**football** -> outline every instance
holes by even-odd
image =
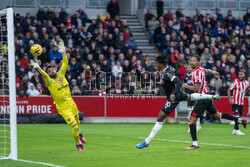
[[[34,56],[40,56],[42,53],[42,47],[38,44],[33,44],[35,45],[31,46],[30,51],[30,53]]]

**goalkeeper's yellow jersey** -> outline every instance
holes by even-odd
[[[72,100],[71,95],[71,94],[68,82],[65,77],[65,75],[67,68],[68,64],[68,60],[67,56],[64,56],[63,59],[63,63],[60,69],[57,73],[57,78],[55,79],[50,78],[50,77],[47,73],[42,70],[40,72],[45,78],[45,82],[48,87],[49,90],[54,101],[57,105],[60,105],[67,101]]]

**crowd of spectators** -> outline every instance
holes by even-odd
[[[57,45],[60,40],[63,40],[66,46],[69,63],[66,75],[71,91],[72,95],[94,95],[117,94],[160,94],[155,90],[146,91],[149,90],[139,82],[142,80],[145,82],[150,82],[150,74],[143,74],[144,78],[139,80],[134,78],[141,78],[142,72],[147,71],[153,72],[154,68],[149,60],[149,56],[143,56],[141,51],[137,47],[137,43],[131,33],[127,24],[126,20],[120,20],[119,15],[119,7],[117,1],[111,0],[106,10],[111,12],[104,17],[99,15],[94,19],[90,19],[83,9],[79,9],[72,15],[62,8],[60,12],[55,12],[49,8],[46,9],[42,8],[39,9],[36,16],[32,16],[28,12],[24,17],[17,13],[14,18],[15,26],[15,51],[17,91],[17,96],[26,96],[49,95],[49,92],[42,76],[36,70],[32,68],[29,62],[34,57],[29,53],[30,47],[34,44],[40,44],[44,52],[38,58],[39,65],[45,70],[46,66],[50,64],[55,66],[60,67],[62,60],[62,55],[59,53]],[[131,71],[133,74],[129,74]]]
[[[212,94],[218,93],[223,96],[227,95],[226,91],[236,77],[239,71],[244,71],[247,80],[250,81],[250,9],[247,9],[245,14],[236,18],[231,10],[228,10],[227,15],[223,16],[218,7],[213,15],[207,14],[203,15],[197,7],[194,16],[188,16],[184,15],[182,9],[175,10],[177,11],[172,13],[172,9],[168,9],[164,15],[159,15],[159,11],[157,18],[149,8],[145,16],[145,27],[148,31],[150,42],[154,43],[158,49],[168,57],[171,65],[175,67],[180,78],[182,80],[186,72],[186,68],[192,55],[199,55],[201,58],[201,65],[206,68],[220,72],[218,76],[209,76],[207,77],[209,88],[209,93]]]
[[[26,96],[49,95],[49,92],[43,78],[29,63],[33,56],[29,53],[30,47],[34,44],[40,44],[43,49],[43,54],[38,57],[39,65],[45,70],[48,64],[60,67],[62,60],[62,56],[58,51],[57,43],[62,39],[66,45],[69,64],[66,74],[66,77],[69,83],[72,95],[98,95],[100,96],[108,94],[143,94],[164,95],[164,91],[159,84],[160,78],[160,74],[152,64],[149,56],[143,56],[142,51],[137,48],[137,43],[130,31],[126,21],[119,18],[119,8],[117,0],[111,0],[107,8],[108,14],[105,16],[97,15],[96,19],[90,19],[83,9],[79,9],[72,15],[63,8],[59,12],[55,12],[51,9],[40,8],[36,16],[32,16],[28,13],[24,16],[16,13],[14,19],[15,25],[14,29],[15,35],[16,88],[17,87],[17,96]],[[145,14],[146,28],[149,32],[149,38],[151,42],[155,43],[158,49],[169,58],[170,64],[177,69],[177,75],[183,80],[189,60],[192,55],[197,54],[201,56],[201,63],[203,67],[218,71],[220,75],[216,76],[208,76],[209,90],[210,94],[218,93],[224,96],[228,87],[237,76],[238,71],[244,71],[248,80],[250,80],[250,62],[249,58],[250,38],[250,10],[248,9],[245,15],[238,18],[233,17],[232,11],[228,11],[228,13],[224,18],[219,9],[216,9],[216,13],[212,16],[208,14],[202,15],[198,9],[193,17],[186,16],[182,13],[182,9],[177,10],[174,14],[170,8],[164,16],[158,11],[158,20],[150,10]],[[6,26],[3,25],[1,30],[2,34],[6,34]],[[6,79],[6,73],[2,72],[1,77],[2,81]],[[4,51],[4,43],[2,42],[0,49]],[[6,94],[2,90],[0,94]]]

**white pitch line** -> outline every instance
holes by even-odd
[[[246,149],[250,150],[250,147],[244,146],[236,146],[223,144],[213,143],[209,143],[199,142],[199,144],[209,145],[216,146],[230,147],[235,148],[239,148]],[[178,140],[174,140],[160,139],[154,139],[152,140],[163,141],[171,142],[182,143],[193,143],[190,141]],[[140,139],[145,139],[145,137],[137,137]]]
[[[27,160],[18,159],[14,161],[18,161],[30,163],[43,165],[47,166],[56,167],[63,167],[65,166],[56,165],[42,162],[31,161]]]

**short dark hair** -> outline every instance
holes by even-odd
[[[194,55],[191,57],[195,57],[198,61],[200,61],[200,57],[198,55]]]
[[[160,55],[156,56],[155,61],[161,64],[166,65],[168,64],[168,58],[164,55],[166,54],[158,54]]]

